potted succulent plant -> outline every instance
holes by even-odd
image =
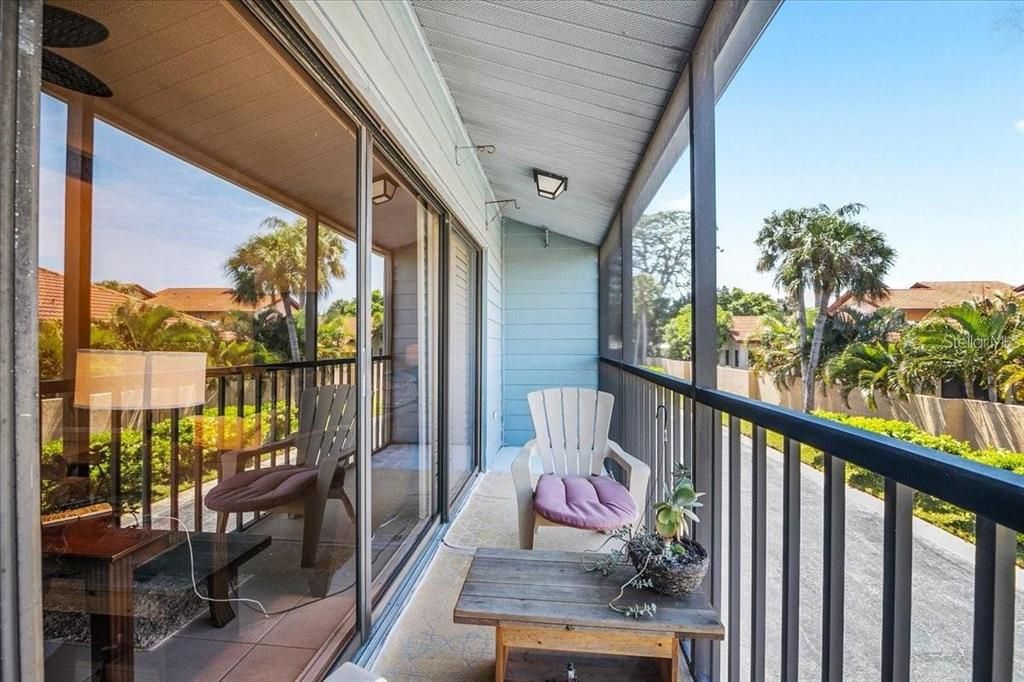
[[[642,528],[635,533],[631,527],[623,527],[615,531],[606,542],[614,539],[623,542],[621,547],[590,565],[586,560],[589,552],[584,552],[584,569],[599,570],[607,577],[625,563],[631,563],[637,571],[620,586],[618,594],[609,604],[610,608],[629,617],[654,616],[657,604],[644,602],[618,606],[627,589],[651,589],[662,594],[679,597],[695,590],[699,587],[707,571],[709,562],[707,550],[699,543],[688,537],[690,521],[699,522],[699,518],[694,510],[702,506],[699,500],[703,493],[697,492],[690,477],[684,468],[677,466],[673,473],[673,485],[666,491],[665,498],[654,505],[655,531],[648,531]]]
[[[693,591],[699,587],[706,573],[709,561],[707,550],[699,543],[689,537],[689,521],[700,522],[695,510],[703,505],[698,499],[705,493],[697,492],[689,475],[679,464],[673,474],[673,484],[663,500],[653,505],[655,531],[636,534],[627,540],[626,553],[633,565],[650,583],[650,587],[660,593],[673,596],[681,596]]]

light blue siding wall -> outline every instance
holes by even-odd
[[[597,387],[598,296],[598,247],[552,233],[546,249],[543,229],[505,219],[503,223],[504,287],[504,378],[503,383],[504,441],[505,445],[521,445],[534,435],[526,398],[528,392],[541,388],[563,386]]]

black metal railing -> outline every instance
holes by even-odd
[[[40,400],[60,403],[60,426],[43,449],[44,467],[48,459],[63,458],[75,438],[89,439],[77,447],[88,450],[86,467],[65,465],[89,482],[70,504],[99,499],[109,502],[115,510],[115,518],[130,514],[143,526],[171,526],[170,518],[184,519],[196,531],[204,530],[203,488],[220,477],[219,455],[227,449],[258,448],[265,450],[251,462],[254,467],[294,463],[295,453],[287,444],[275,447],[296,429],[299,395],[308,386],[356,383],[354,357],[297,362],[208,368],[206,404],[192,409],[131,412],[107,411],[81,425],[83,412],[72,409],[73,384],[68,380],[40,381]],[[374,453],[388,446],[392,440],[389,414],[391,356],[376,356],[372,361],[373,408],[371,442]],[[44,511],[59,511],[65,499],[47,500],[47,492],[59,483],[44,480]],[[257,514],[237,515],[239,529],[259,518]]]
[[[611,434],[625,449],[652,466],[652,492],[661,490],[677,461],[692,470],[695,478],[710,482],[704,513],[721,503],[713,498],[715,491],[727,492],[728,508],[711,512],[713,526],[707,537],[728,549],[728,565],[713,565],[708,583],[727,602],[727,658],[723,674],[716,649],[708,659],[709,672],[717,679],[740,680],[741,634],[749,627],[749,675],[753,681],[778,676],[784,680],[796,680],[799,660],[801,443],[823,453],[823,569],[821,662],[822,680],[842,680],[844,647],[846,471],[847,462],[882,477],[884,492],[881,660],[882,680],[908,680],[910,671],[912,514],[915,490],[975,514],[975,582],[973,612],[973,680],[1010,680],[1013,674],[1014,604],[1017,533],[1024,532],[1024,476],[781,407],[706,388],[664,374],[602,358],[599,375],[601,389],[615,394],[617,417]],[[781,670],[766,672],[767,512],[767,439],[772,432],[782,438]],[[741,581],[741,509],[750,506],[750,582]],[[739,475],[745,434],[749,436],[752,477],[749,500],[743,499]],[[742,619],[741,603],[749,605],[749,620]],[[721,546],[710,548],[712,557],[722,557]],[[723,467],[729,469],[728,481],[721,480]],[[723,431],[729,447],[722,452]],[[711,421],[702,431],[699,419]],[[694,442],[693,434],[708,434]]]

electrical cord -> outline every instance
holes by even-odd
[[[167,518],[177,523],[185,533],[189,553],[190,563],[190,576],[194,593],[202,600],[207,602],[226,603],[230,603],[235,602],[247,605],[251,603],[257,605],[266,618],[270,616],[261,602],[255,599],[237,597],[237,590],[235,598],[214,598],[199,592],[195,574],[195,561],[193,548],[191,539],[191,535],[185,523],[178,518],[169,515]]]

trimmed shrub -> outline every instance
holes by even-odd
[[[1024,454],[995,448],[975,449],[968,443],[946,435],[933,435],[908,422],[871,417],[860,417],[817,410],[814,415],[871,432],[888,436],[978,462],[985,465],[1024,475]],[[975,514],[930,495],[914,492],[914,515],[972,544],[975,540]],[[884,478],[862,467],[847,463],[846,480],[848,486],[868,493],[879,498],[884,498]],[[801,445],[800,457],[802,462],[819,470],[823,469],[823,453],[807,445]],[[770,431],[767,435],[767,446],[779,451],[783,450],[783,437]],[[1017,534],[1017,564],[1024,568],[1024,534]],[[749,422],[742,422],[742,433],[749,437],[752,430]]]
[[[87,491],[67,484],[63,476],[68,466],[63,457],[63,441],[58,439],[47,442],[42,449],[41,512],[45,514],[73,505],[111,500],[109,473],[111,458],[111,431],[91,433],[89,445],[91,467]],[[200,477],[204,482],[217,476],[219,450],[216,446],[216,434],[210,434],[198,444],[196,437],[197,414],[179,418],[179,489],[195,485],[196,458],[201,456]],[[136,510],[142,501],[143,432],[134,428],[124,428],[121,432],[121,448],[120,469],[122,506],[127,510]],[[273,404],[268,402],[258,414],[254,405],[246,405],[242,419],[238,420],[238,406],[226,406],[223,422],[223,442],[269,442],[272,431],[271,414]],[[151,461],[153,501],[162,499],[170,494],[171,434],[171,418],[164,418],[153,422]],[[284,400],[276,404],[277,432],[282,436],[297,429],[297,407],[293,405],[288,419]],[[217,420],[217,408],[206,408],[201,416],[205,420]]]

